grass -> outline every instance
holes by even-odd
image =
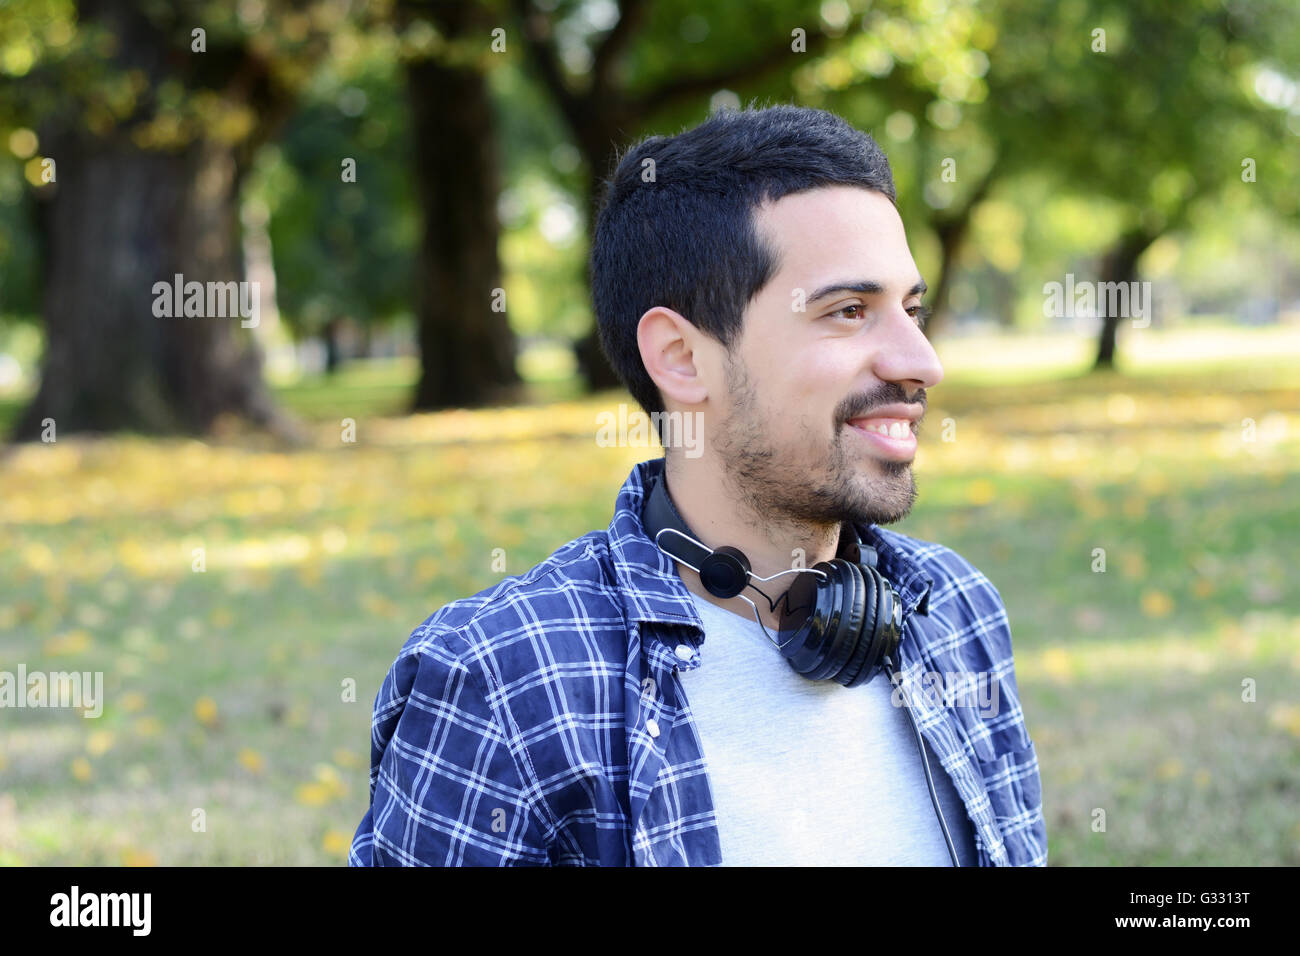
[[[0,669],[103,671],[105,706],[97,720],[63,709],[5,709],[0,737],[0,864],[339,864],[366,805],[370,707],[381,680],[408,632],[441,604],[495,583],[494,549],[504,549],[508,574],[522,572],[569,539],[608,522],[614,494],[632,465],[655,450],[596,446],[595,413],[628,398],[618,392],[521,408],[393,417],[408,391],[409,370],[357,367],[330,388],[306,383],[281,390],[282,400],[314,424],[315,444],[288,454],[234,437],[207,443],[122,437],[19,447],[0,471]],[[954,547],[988,575],[1003,595],[1012,623],[1021,698],[1040,759],[1052,864],[1300,864],[1300,594],[1294,573],[1300,530],[1300,399],[1292,381],[1299,353],[1271,340],[1266,353],[1205,364],[1204,356],[1135,367],[1126,375],[993,375],[1014,346],[978,352],[954,339],[947,381],[932,391],[916,469],[920,500],[900,530]],[[357,443],[340,443],[338,421],[357,420]]]

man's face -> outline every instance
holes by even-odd
[[[839,185],[790,195],[755,212],[756,227],[779,254],[779,271],[748,305],[740,337],[734,342],[730,361],[724,358],[728,390],[724,414],[710,435],[733,493],[771,524],[835,524],[842,520],[886,524],[902,519],[917,497],[911,465],[915,452],[917,424],[925,408],[925,390],[943,379],[938,357],[917,325],[924,285],[908,248],[901,218],[888,198],[875,191]]]

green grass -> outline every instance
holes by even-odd
[[[0,469],[0,669],[103,671],[104,716],[88,720],[69,710],[0,711],[0,864],[339,864],[366,805],[370,707],[380,682],[409,631],[441,604],[494,584],[493,549],[505,549],[508,573],[520,573],[575,536],[608,523],[613,497],[632,464],[655,452],[595,446],[595,412],[627,397],[617,393],[511,409],[390,417],[408,395],[410,369],[350,368],[334,385],[300,384],[279,390],[283,401],[311,423],[315,444],[290,453],[248,443],[123,438],[22,447]],[[1287,373],[1300,359],[1272,343],[1270,357],[1134,369],[1130,375],[987,378],[1011,347],[953,363],[948,381],[932,391],[916,469],[920,500],[899,530],[955,548],[989,576],[1004,597],[1012,624],[1020,695],[1040,759],[1052,864],[1300,864],[1300,594],[1294,569],[1300,554],[1300,397]],[[340,417],[358,420],[358,443],[339,443]],[[206,571],[193,572],[194,548],[203,547]],[[1106,571],[1093,571],[1095,549],[1105,548]],[[955,441],[942,441],[943,419],[952,419]],[[1106,832],[1092,830],[1097,810],[1105,810]],[[1254,681],[1255,701],[1243,701],[1243,681]]]

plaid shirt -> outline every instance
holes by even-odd
[[[416,628],[397,656],[376,697],[373,716],[369,807],[356,830],[348,865],[614,865],[671,866],[720,864],[720,844],[702,744],[677,673],[702,666],[703,624],[674,565],[647,537],[639,515],[649,481],[663,469],[662,457],[636,465],[619,493],[610,527],[579,537],[524,574],[441,608]],[[984,575],[950,549],[872,525],[857,525],[860,539],[877,547],[880,567],[902,597],[904,628],[897,663],[920,729],[966,806],[981,865],[1046,865],[1047,847],[1037,756],[1026,728],[1016,688],[1009,623],[1000,595]],[[997,692],[996,708],[957,703],[936,690],[935,674],[975,673]],[[928,803],[915,812],[933,814]]]

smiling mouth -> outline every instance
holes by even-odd
[[[917,441],[912,422],[906,419],[892,418],[864,418],[851,420],[846,423],[852,431],[863,437],[880,456],[899,461],[909,461],[914,457],[917,445]]]
[[[866,418],[850,420],[848,424],[861,430],[870,431],[897,439],[903,439],[913,434],[910,420],[894,418]]]

